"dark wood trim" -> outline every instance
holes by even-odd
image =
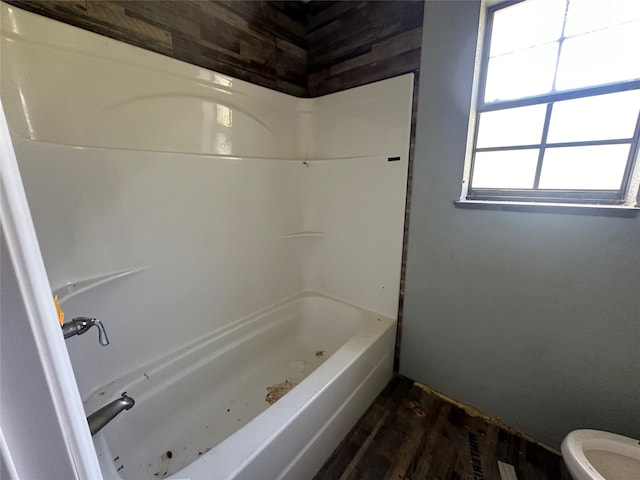
[[[400,291],[398,303],[397,325],[396,332],[396,343],[394,355],[394,372],[399,372],[400,352],[402,336],[403,316],[404,298],[406,275],[408,248],[409,230],[413,176],[413,171],[415,160],[415,147],[418,103],[419,97],[419,84],[420,76],[418,71],[414,76],[414,83],[411,126],[409,156],[408,163],[404,226],[403,237],[403,244],[400,287]]]

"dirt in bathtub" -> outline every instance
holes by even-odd
[[[168,468],[170,460],[175,456],[171,450],[167,450],[160,455],[160,465],[159,463],[160,470],[153,474],[155,477],[164,478],[168,474],[169,468]]]
[[[273,404],[298,384],[287,379],[283,382],[277,383],[271,386],[267,387],[267,394],[265,397],[265,401],[271,405]]]

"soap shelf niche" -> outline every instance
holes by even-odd
[[[60,304],[76,295],[87,291],[99,286],[147,269],[147,267],[139,267],[137,268],[124,270],[107,274],[87,278],[66,283],[52,292],[54,296],[57,296]]]
[[[318,231],[300,231],[298,232],[293,232],[279,237],[280,239],[291,238],[295,238],[316,237],[324,237],[328,235],[324,232]]]

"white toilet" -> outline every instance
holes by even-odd
[[[640,441],[635,439],[603,431],[585,429],[574,431],[568,434],[562,443],[561,448],[563,458],[574,480],[640,480]]]

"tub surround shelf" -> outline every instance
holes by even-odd
[[[284,235],[279,237],[280,239],[293,238],[303,238],[316,237],[314,238],[322,237],[326,237],[327,233],[320,231],[301,231],[299,232],[295,232]]]
[[[61,304],[74,296],[118,279],[120,279],[145,270],[149,267],[138,267],[120,271],[68,282],[62,286],[53,290],[53,295],[58,297],[59,304]]]

